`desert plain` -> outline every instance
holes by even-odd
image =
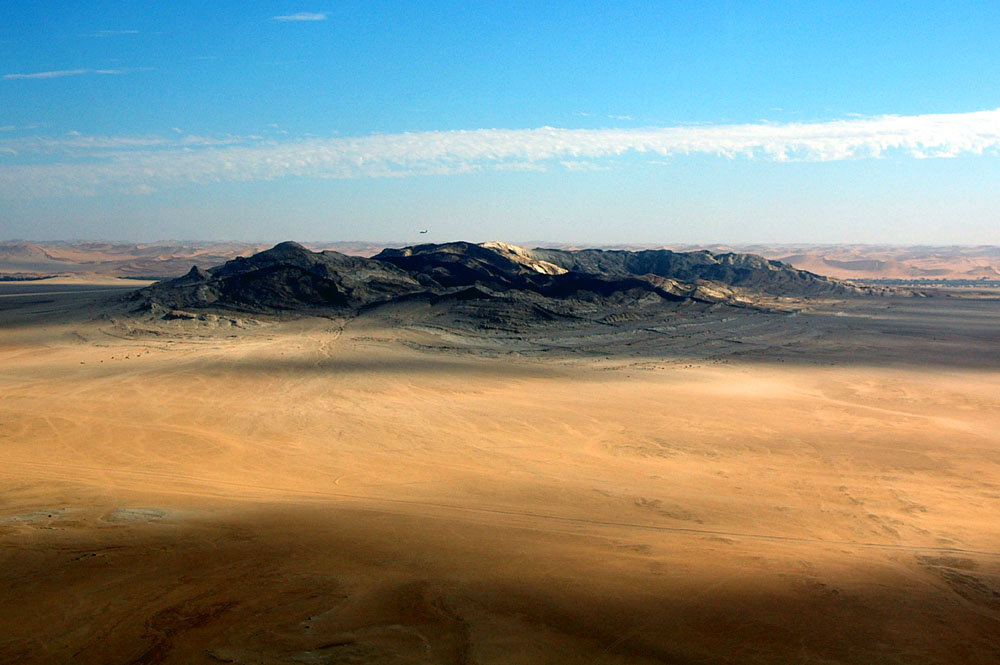
[[[899,663],[998,663],[1000,647],[1000,295],[986,291],[897,298],[820,299],[769,309],[679,304],[655,320],[600,327],[540,324],[523,334],[471,327],[430,303],[408,303],[348,316],[207,316],[173,320],[130,318],[112,303],[131,287],[33,283],[0,286],[0,661],[12,663]]]

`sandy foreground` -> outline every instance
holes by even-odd
[[[428,328],[391,326],[383,319],[318,318],[282,321],[176,321],[138,326],[97,318],[101,291],[0,298],[0,663],[1000,663],[1000,375],[988,332],[1000,316],[995,302],[955,316],[939,301],[932,330],[896,331],[890,362],[864,345],[843,349],[834,361],[811,362],[800,339],[782,352],[722,356],[687,347],[681,356],[633,347],[629,355],[467,350],[440,344],[443,333]],[[951,353],[927,354],[921,343],[946,340]],[[828,351],[839,339],[832,333],[811,342]],[[962,343],[965,329],[981,331],[974,342]]]

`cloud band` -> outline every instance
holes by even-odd
[[[322,21],[327,19],[327,13],[305,12],[298,12],[298,13],[287,15],[273,16],[272,20],[280,22],[297,22]]]
[[[215,139],[192,137],[68,137],[61,139],[20,139],[0,142],[8,155],[0,163],[0,197],[30,197],[99,192],[108,187],[140,192],[175,183],[269,180],[285,177],[365,178],[464,173],[489,169],[516,169],[573,168],[575,161],[598,167],[611,159],[629,154],[674,158],[698,154],[773,161],[830,161],[881,157],[896,154],[917,158],[954,157],[966,154],[996,153],[1000,147],[1000,110],[965,113],[857,118],[814,123],[764,123],[725,125],[656,127],[640,129],[486,129],[420,132],[337,138],[315,138],[275,141],[255,137]],[[17,163],[25,155],[34,155],[33,163]]]

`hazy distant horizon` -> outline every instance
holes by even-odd
[[[46,245],[71,244],[95,244],[156,246],[185,245],[245,245],[250,246],[269,245],[292,241],[308,247],[337,246],[403,247],[426,243],[439,244],[466,242],[477,244],[487,242],[501,242],[527,248],[557,247],[600,248],[704,248],[721,247],[744,248],[836,248],[935,249],[1000,249],[1000,243],[954,243],[948,244],[900,243],[818,242],[799,241],[757,242],[657,242],[623,241],[606,243],[566,240],[514,240],[502,238],[474,239],[469,238],[400,240],[339,240],[284,237],[280,238],[232,239],[165,238],[149,240],[129,240],[110,238],[70,238],[56,239],[10,238],[0,239],[0,245],[29,244]]]

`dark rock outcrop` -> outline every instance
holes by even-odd
[[[255,312],[340,307],[352,308],[422,294],[430,298],[452,300],[487,299],[497,294],[529,293],[532,298],[625,304],[651,298],[658,301],[747,302],[747,294],[778,296],[851,295],[855,287],[749,254],[715,254],[705,251],[679,253],[666,250],[630,251],[527,249],[501,243],[465,243],[429,244],[383,251],[370,259],[330,251],[313,252],[291,241],[246,258],[240,257],[206,271],[196,267],[180,278],[157,283],[136,293],[151,309],[180,310],[211,307]]]
[[[207,271],[195,267],[183,277],[158,283],[138,292],[138,297],[146,299],[151,305],[169,309],[183,309],[201,307],[214,307],[254,312],[337,306],[357,306],[422,289],[421,285],[405,272],[383,262],[344,255],[334,251],[313,252],[295,242],[286,242],[247,258],[240,257]]]

